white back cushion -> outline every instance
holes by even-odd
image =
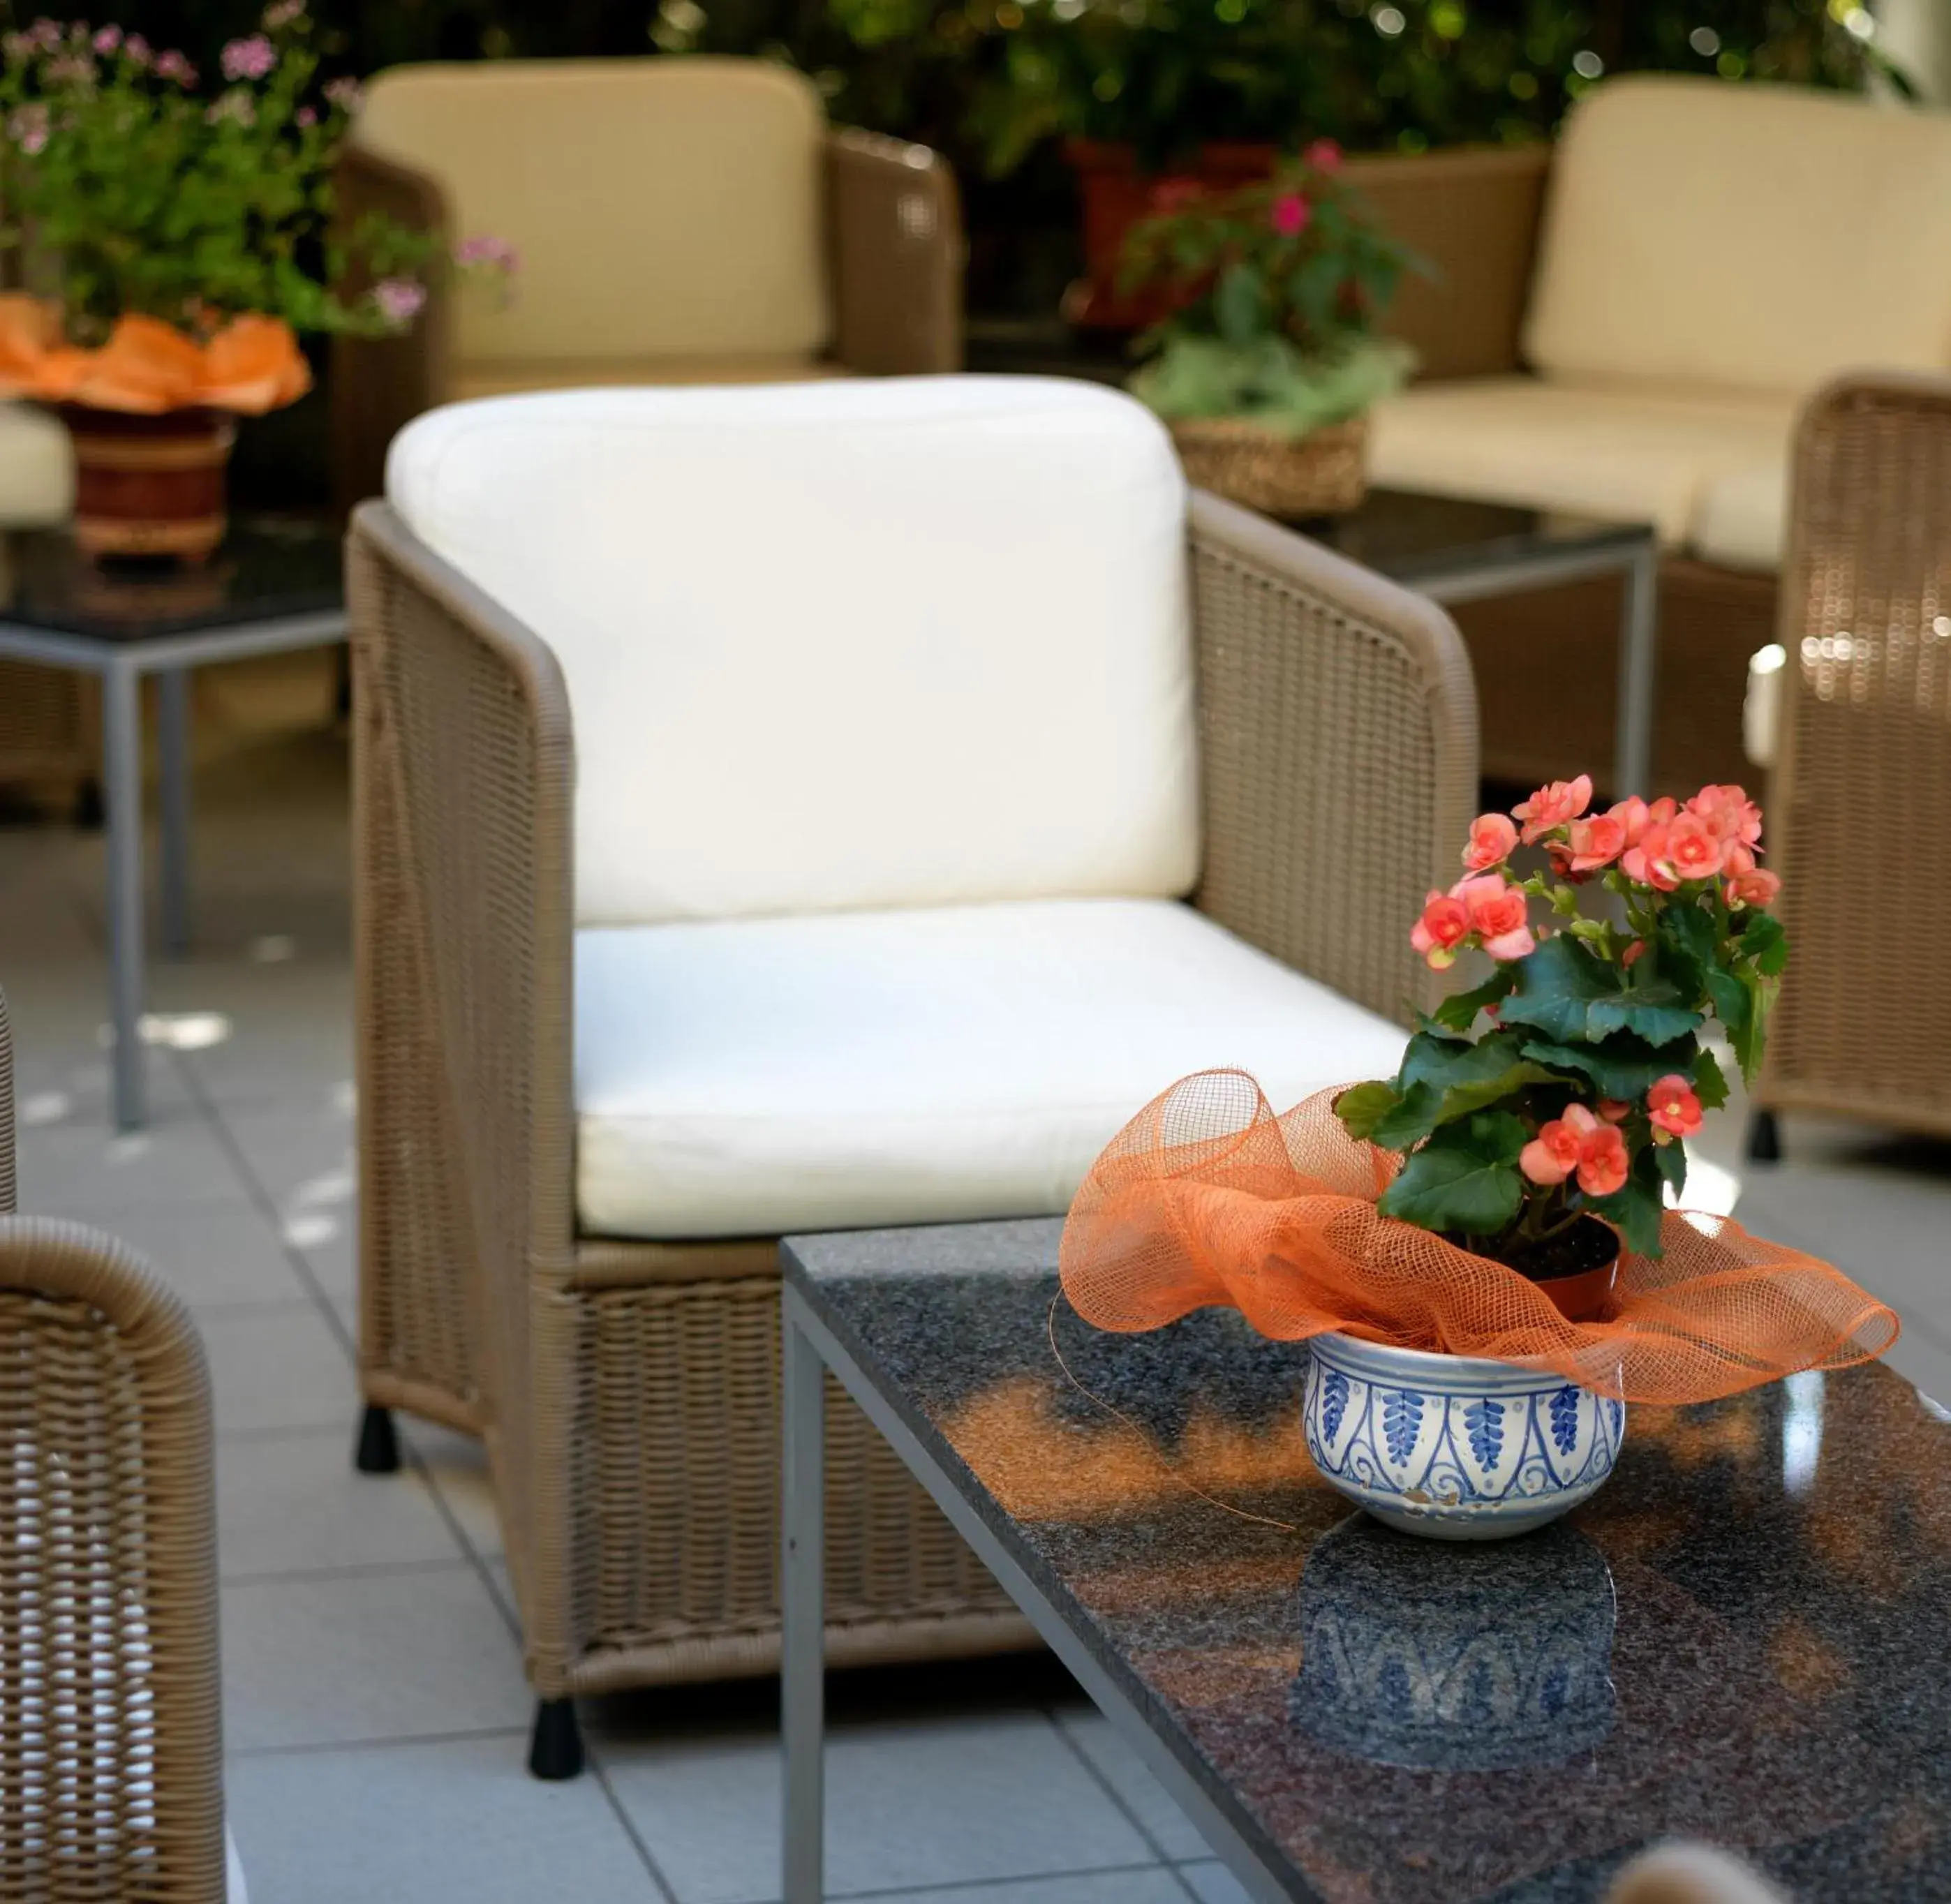
[[[549,392],[489,399],[429,413],[401,433],[389,458],[387,493],[410,528],[548,641],[564,672],[576,732],[576,908],[580,923],[626,923],[1041,897],[1181,894],[1196,878],[1198,827],[1182,478],[1165,430],[1133,399],[1059,379],[933,377],[757,388]]]
[[[455,301],[456,354],[465,362],[813,354],[831,331],[824,258],[824,113],[816,89],[804,76],[759,60],[641,58],[402,66],[376,76],[359,114],[357,139],[377,153],[429,174],[444,189],[459,237],[490,234],[514,242],[523,258],[510,299],[464,288]]]
[[[1606,83],[1578,107],[1556,153],[1525,342],[1533,364],[1549,377],[1729,387],[1800,395],[1841,368],[1868,364],[1937,368],[1951,364],[1951,114],[1903,109],[1788,86],[1640,76]]]

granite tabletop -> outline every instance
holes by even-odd
[[[1594,1499],[1554,1527],[1512,1541],[1462,1547],[1396,1534],[1355,1512],[1314,1474],[1299,1427],[1303,1349],[1262,1340],[1231,1312],[1206,1312],[1147,1336],[1100,1334],[1054,1300],[1058,1223],[978,1224],[792,1239],[785,1274],[1113,1676],[1297,1897],[1341,1904],[1584,1904],[1638,1847],[1678,1835],[1741,1850],[1800,1904],[1926,1904],[1951,1899],[1951,1415],[1882,1367],[1808,1375],[1709,1406],[1632,1409],[1619,1468]]]

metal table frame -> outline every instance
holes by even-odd
[[[0,657],[94,674],[102,686],[102,752],[114,1115],[119,1131],[139,1129],[147,1119],[142,1028],[145,964],[142,747],[140,685],[145,675],[158,678],[161,784],[161,906],[164,950],[173,957],[187,950],[190,932],[189,856],[191,807],[189,673],[201,665],[336,644],[347,638],[347,613],[340,607],[277,616],[164,635],[120,638],[0,622]]]
[[[1294,1904],[1295,1893],[1177,1758],[1051,1600],[1011,1553],[789,1280],[782,1284],[782,1716],[784,1783],[782,1849],[784,1904],[824,1904],[824,1371],[830,1370],[1071,1673],[1185,1812],[1210,1846],[1259,1904]]]
[[[1617,712],[1612,791],[1615,799],[1650,794],[1657,645],[1657,608],[1660,553],[1651,528],[1621,528],[1595,545],[1519,552],[1475,563],[1467,560],[1391,565],[1389,578],[1447,607],[1615,574],[1622,574],[1625,582],[1617,660]]]

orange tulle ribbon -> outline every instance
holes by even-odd
[[[118,319],[107,342],[98,349],[86,350],[63,342],[58,310],[45,300],[16,292],[0,294],[0,396],[28,398],[137,414],[155,414],[187,407],[209,407],[258,415],[294,401],[311,388],[311,373],[289,326],[281,319],[248,314],[233,319],[203,342],[155,317],[131,313]]]
[[[1538,1286],[1512,1269],[1456,1247],[1432,1233],[1378,1215],[1375,1205],[1400,1160],[1349,1136],[1333,1113],[1331,1091],[1277,1116],[1250,1076],[1218,1070],[1183,1079],[1134,1119],[1097,1159],[1074,1202],[1063,1238],[1060,1264],[1064,1291],[1083,1319],[1109,1331],[1149,1331],[1202,1306],[1235,1306],[1266,1337],[1298,1341],[1322,1331],[1541,1368],[1624,1400],[1670,1405],[1715,1400],[1807,1369],[1837,1370],[1882,1354],[1898,1337],[1897,1316],[1825,1262],[1751,1235],[1729,1218],[1668,1212],[1661,1259],[1623,1256],[1610,1313],[1601,1322],[1569,1322]]]

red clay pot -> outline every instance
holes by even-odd
[[[217,547],[226,532],[226,473],[236,427],[229,415],[209,409],[183,409],[148,417],[65,404],[55,407],[73,442],[76,482],[73,532],[79,548],[92,557],[159,556],[199,562]]]
[[[1200,146],[1191,164],[1167,173],[1147,173],[1141,170],[1133,147],[1079,138],[1066,141],[1063,154],[1078,177],[1082,200],[1085,275],[1071,286],[1063,311],[1067,320],[1082,328],[1122,331],[1138,329],[1169,316],[1178,301],[1162,290],[1121,296],[1116,286],[1125,236],[1132,225],[1160,209],[1160,195],[1191,180],[1213,192],[1231,190],[1267,179],[1278,162],[1279,148],[1269,143],[1213,141]]]

